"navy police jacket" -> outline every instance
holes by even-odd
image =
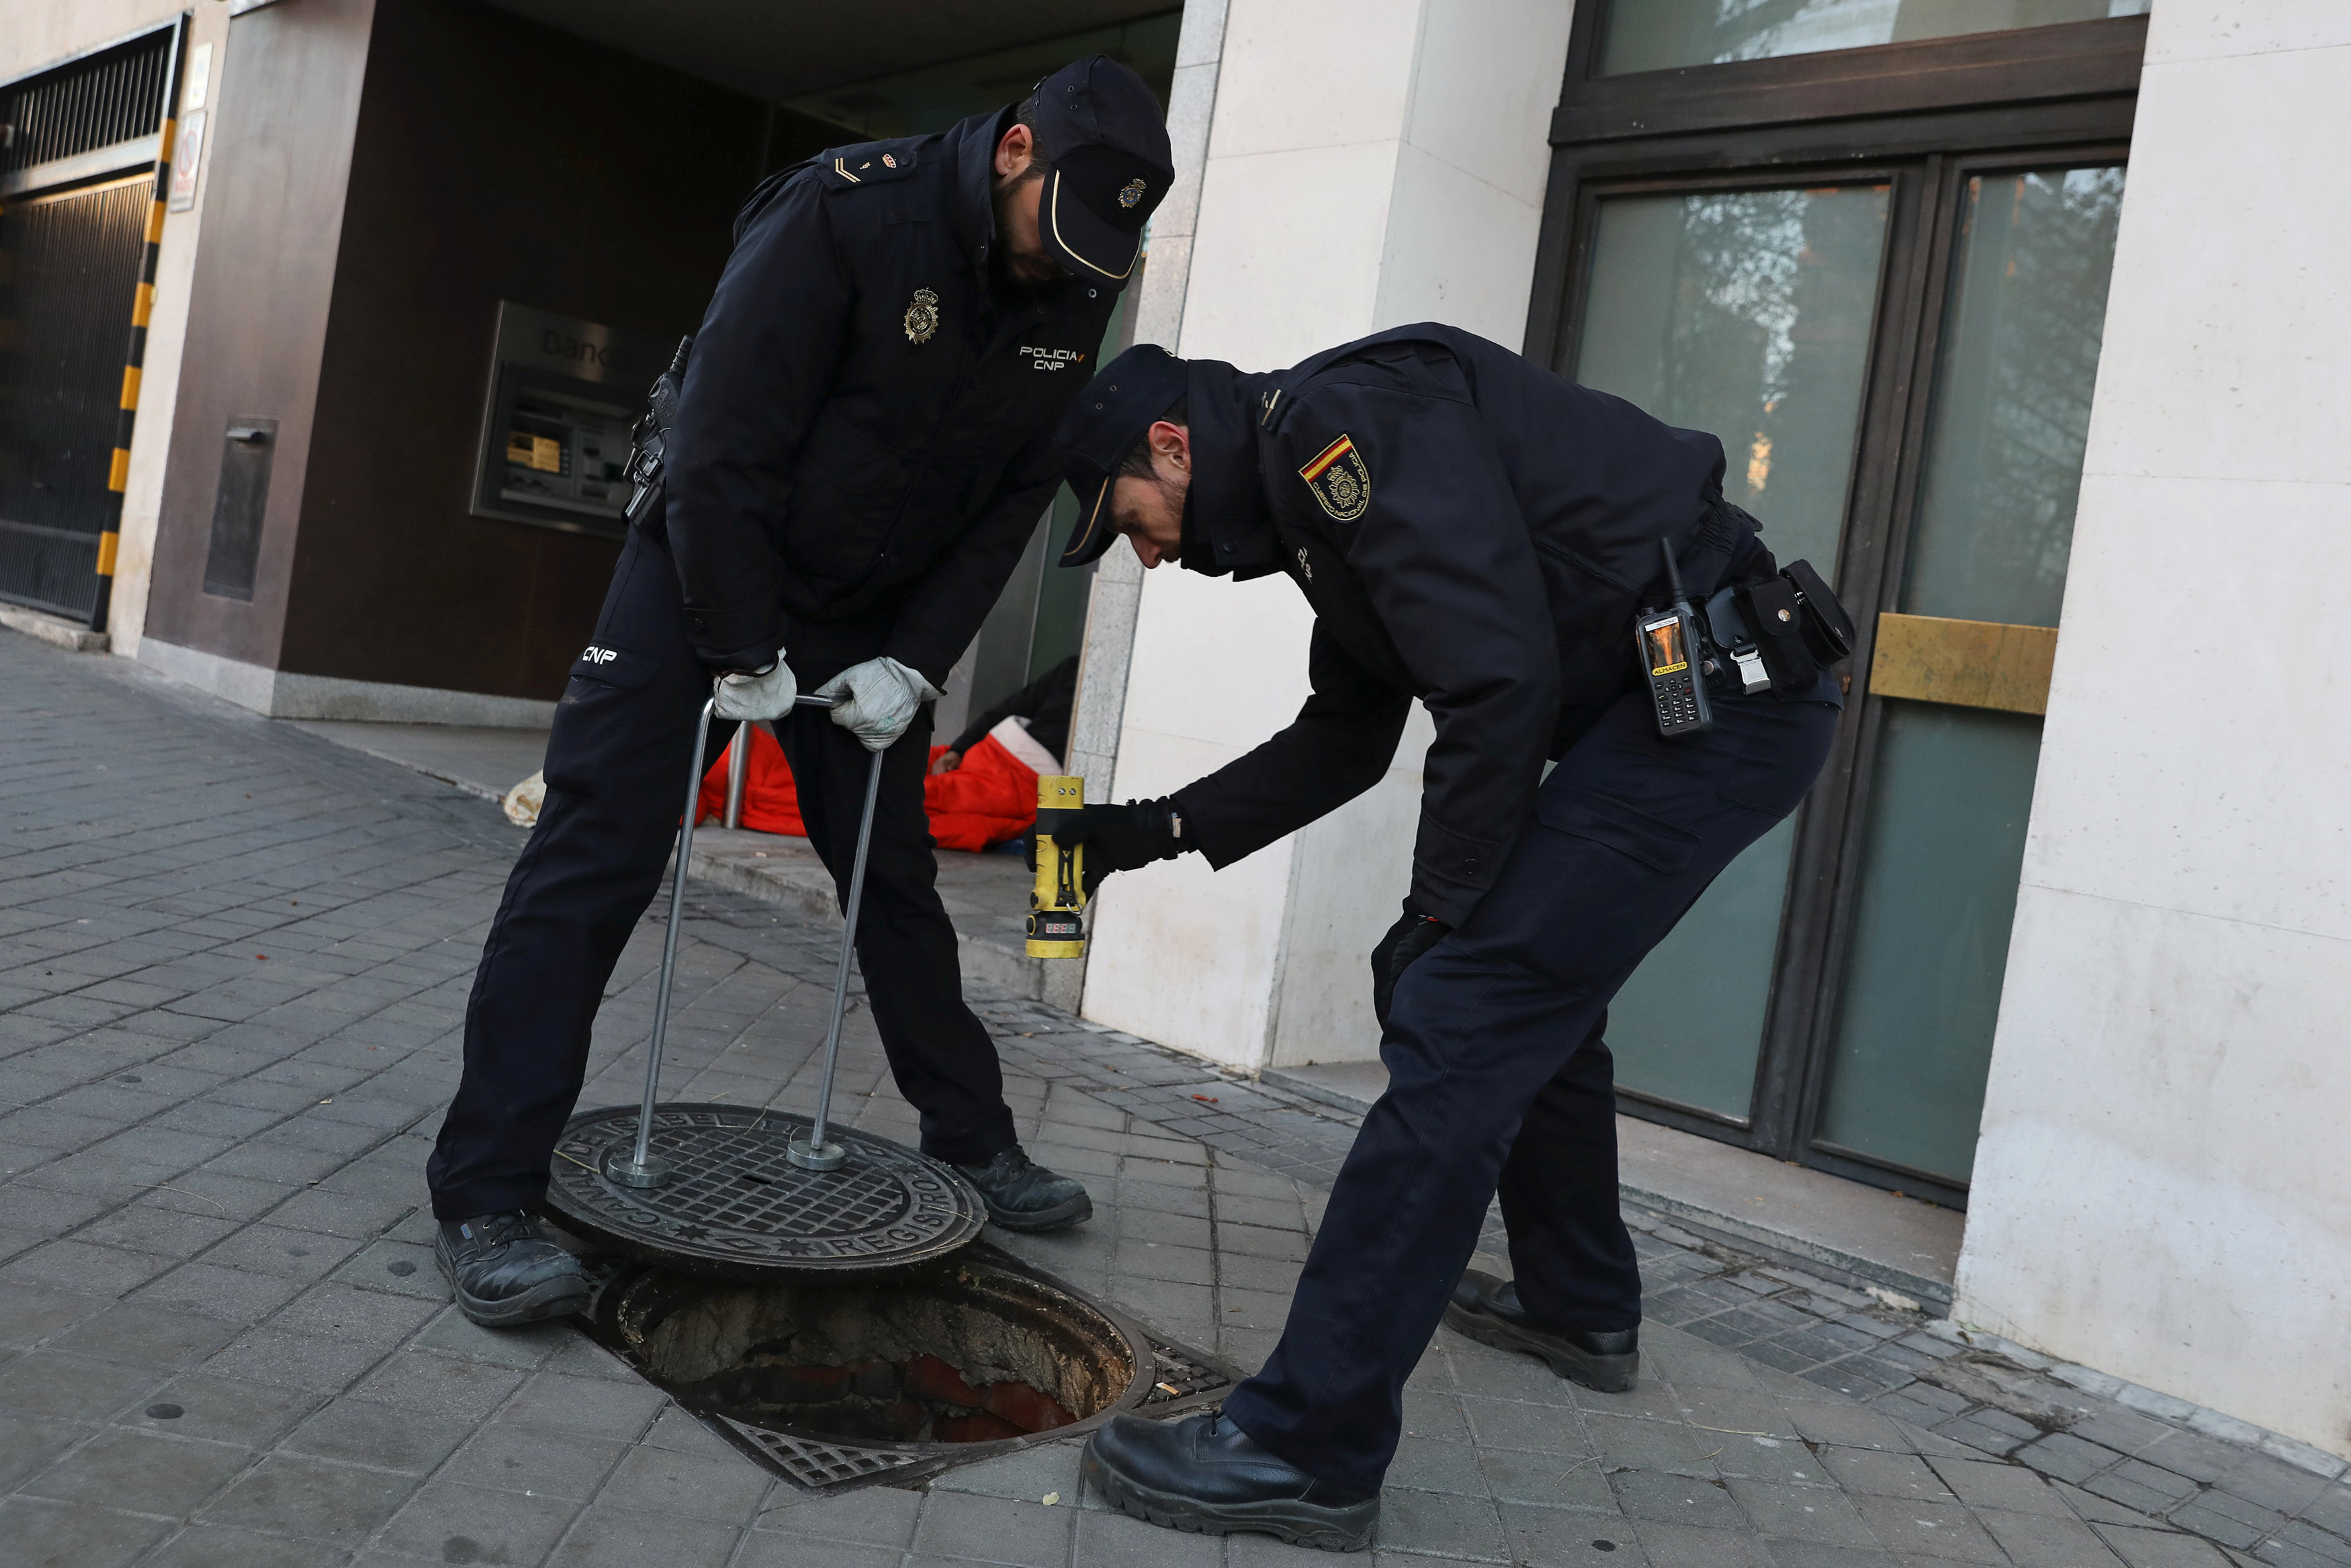
[[[1413,698],[1433,717],[1409,907],[1458,926],[1468,920],[1529,820],[1544,759],[1558,757],[1635,676],[1632,624],[1637,612],[1667,597],[1658,540],[1671,540],[1687,588],[1702,597],[1755,553],[1752,520],[1722,502],[1723,450],[1715,436],[1667,426],[1624,400],[1573,383],[1496,344],[1453,327],[1421,323],[1350,343],[1280,373],[1244,375],[1214,361],[1191,361],[1188,392],[1194,476],[1187,503],[1184,565],[1216,575],[1289,574],[1317,613],[1309,658],[1312,692],[1294,722],[1252,752],[1177,793],[1178,807],[1210,863],[1220,868],[1331,811],[1377,782],[1390,763]]]
[[[784,642],[784,619],[890,618],[883,651],[941,685],[996,600],[1061,481],[1050,443],[1064,407],[1089,377],[1118,293],[1111,285],[1066,279],[1032,292],[1003,289],[993,281],[992,153],[1011,111],[976,116],[940,134],[838,149],[767,180],[737,219],[736,243],[695,343],[670,447],[664,525],[683,583],[690,639],[699,657],[716,668],[760,668]]]

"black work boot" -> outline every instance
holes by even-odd
[[[1575,1330],[1541,1324],[1525,1312],[1513,1283],[1477,1270],[1466,1270],[1444,1314],[1446,1324],[1476,1342],[1498,1348],[1531,1354],[1544,1360],[1559,1376],[1601,1392],[1625,1392],[1635,1386],[1638,1365],[1637,1329],[1606,1332]]]
[[[1196,1533],[1264,1532],[1291,1544],[1353,1552],[1367,1547],[1379,1513],[1380,1497],[1319,1480],[1261,1448],[1218,1412],[1165,1423],[1129,1414],[1119,1415],[1088,1439],[1081,1471],[1113,1508],[1156,1525]]]
[[[586,1303],[590,1287],[578,1260],[545,1237],[536,1218],[527,1212],[510,1211],[440,1223],[434,1251],[436,1262],[450,1282],[462,1311],[475,1324],[493,1327],[513,1326],[572,1314]]]
[[[958,1165],[955,1168],[980,1192],[992,1221],[1010,1231],[1035,1232],[1062,1229],[1092,1218],[1091,1198],[1079,1181],[1055,1173],[1031,1161],[1023,1150],[1017,1147],[1001,1152],[983,1165]]]

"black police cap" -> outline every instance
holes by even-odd
[[[1080,503],[1079,518],[1059,560],[1061,566],[1079,566],[1098,558],[1116,537],[1109,514],[1110,494],[1121,459],[1141,441],[1150,426],[1187,394],[1189,366],[1156,345],[1144,344],[1128,348],[1107,364],[1084,389],[1064,419],[1058,440],[1067,480]]]
[[[1159,104],[1141,78],[1120,63],[1098,53],[1054,72],[1035,88],[1034,129],[1051,164],[1040,197],[1040,226],[1045,244],[1066,271],[1080,277],[1122,283],[1132,274],[1144,224],[1173,181],[1172,151]]]

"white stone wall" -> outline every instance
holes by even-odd
[[[1230,0],[1177,351],[1263,370],[1388,326],[1442,319],[1516,347],[1523,334],[1549,151],[1546,132],[1564,70],[1570,5],[1541,0]],[[1240,1067],[1374,1055],[1365,956],[1406,889],[1426,722],[1416,716],[1386,783],[1334,816],[1218,874],[1193,857],[1111,881],[1097,910],[1086,991],[1087,1015]],[[1303,699],[1310,614],[1293,587],[1280,577],[1238,586],[1160,569],[1144,579],[1115,764],[1117,799],[1164,794],[1237,757],[1288,722]]]
[[[6,0],[0,4],[0,81],[6,81],[51,66],[85,52],[172,21],[183,9],[227,11],[225,0]]]
[[[1134,312],[1134,342],[1172,344],[1180,340],[1201,186],[1220,69],[1227,13],[1226,0],[1188,0],[1183,12],[1168,111],[1168,127],[1176,178],[1146,230],[1146,261],[1129,309]],[[1131,549],[1114,549],[1099,561],[1090,597],[1076,703],[1064,765],[1086,780],[1089,800],[1111,799],[1144,570]]]
[[[2335,650],[2331,602],[2351,573],[2350,218],[2336,193],[2341,150],[2351,143],[2351,6],[2335,0],[2162,0],[2153,14],[2047,728],[1959,1281],[1958,1319],[2344,1454],[2351,1454],[2351,672]]]

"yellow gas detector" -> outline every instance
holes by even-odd
[[[1039,780],[1039,805],[1034,840],[1035,877],[1027,929],[1027,952],[1029,957],[1048,959],[1080,959],[1084,953],[1082,844],[1058,844],[1053,834],[1083,806],[1083,778],[1067,775],[1046,775]]]

